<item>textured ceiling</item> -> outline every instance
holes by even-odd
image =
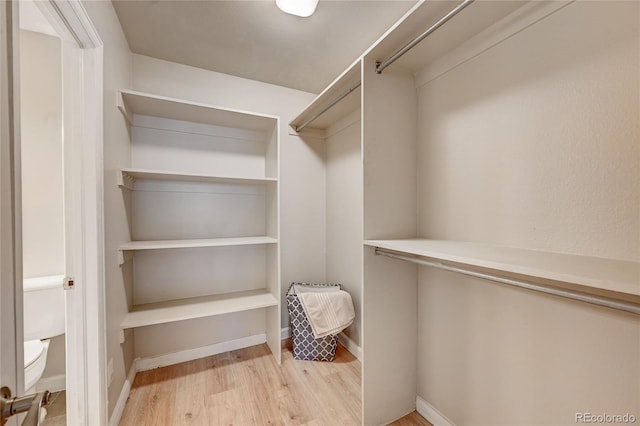
[[[320,0],[315,14],[309,18],[300,18],[285,14],[276,7],[275,0],[256,0],[252,1],[232,0],[225,1],[213,0],[200,1],[186,0],[112,0],[132,52],[139,54],[315,93],[319,92],[335,78],[415,4],[415,0],[370,1],[356,0]]]

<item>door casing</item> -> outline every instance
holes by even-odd
[[[62,39],[63,86],[65,245],[65,272],[74,278],[74,289],[65,292],[67,314],[66,329],[66,359],[67,423],[77,425],[107,424],[107,392],[104,281],[103,154],[102,108],[103,78],[102,74],[103,46],[98,34],[81,2],[77,0],[51,0],[36,3]],[[2,128],[0,185],[2,189],[0,227],[2,269],[0,295],[2,342],[0,357],[3,384],[23,392],[24,386],[22,374],[23,346],[14,342],[22,342],[22,279],[19,144],[19,98],[17,90],[4,90],[19,87],[17,40],[18,22],[17,1],[2,0],[1,46],[2,84]]]

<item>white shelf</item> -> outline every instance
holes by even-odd
[[[131,123],[133,114],[212,125],[259,131],[273,131],[278,117],[252,113],[194,102],[128,90],[122,90],[116,104],[127,121]]]
[[[361,63],[359,58],[337,78],[321,93],[296,117],[290,122],[290,126],[294,128],[301,125],[332,103],[340,96],[360,83],[361,79]],[[302,132],[306,129],[325,130],[332,124],[341,118],[346,116],[360,107],[360,91],[358,88],[328,110],[311,123]]]
[[[501,271],[509,273],[555,281],[594,289],[611,291],[640,297],[640,263],[636,262],[522,249],[468,242],[416,239],[406,239],[404,240],[367,240],[364,245],[450,262]]]
[[[463,44],[473,42],[473,38],[484,31],[489,31],[492,26],[519,9],[525,7],[531,7],[527,1],[480,1],[473,3],[427,37],[398,59],[394,65],[401,69],[416,72],[455,50]],[[377,60],[384,60],[396,53],[398,49],[434,24],[441,18],[447,14],[456,6],[456,2],[444,1],[425,1],[416,6],[391,29],[367,50],[364,55]],[[558,8],[563,2],[553,2],[558,4]],[[544,4],[549,2],[530,2]],[[493,29],[494,33],[500,29]]]
[[[138,180],[174,181],[187,182],[219,183],[234,184],[264,184],[273,182],[277,182],[277,178],[263,177],[219,176],[190,173],[161,171],[131,168],[121,170],[119,177],[118,187],[134,190],[132,183]]]
[[[143,241],[134,241],[120,245],[120,250],[124,251],[135,250],[150,250],[167,249],[190,248],[210,247],[233,246],[250,245],[273,244],[279,241],[275,238],[264,236],[257,237],[247,237],[225,238],[201,239],[169,240]]]
[[[123,329],[152,325],[213,316],[262,308],[271,306],[275,306],[279,303],[274,296],[264,289],[248,291],[167,301],[133,306],[133,310],[126,315],[121,325]]]

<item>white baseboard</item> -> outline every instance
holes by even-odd
[[[290,337],[291,337],[290,328],[291,327],[281,328],[281,339],[286,339]]]
[[[52,376],[42,378],[35,384],[35,392],[42,392],[47,390],[51,392],[57,392],[62,391],[66,389],[66,374],[60,374]]]
[[[339,342],[351,353],[359,360],[362,361],[362,350],[360,346],[359,346],[351,339],[344,333],[340,333],[338,336]]]
[[[149,358],[140,358],[135,361],[137,371],[142,371],[189,361],[198,359],[230,351],[244,348],[261,344],[266,342],[266,334],[260,334],[206,346]]]
[[[137,371],[136,368],[136,363],[134,362],[129,371],[122,389],[111,416],[109,419],[109,426],[117,426],[120,421],[125,408],[128,397]]]
[[[432,424],[434,426],[455,426],[455,424],[425,400],[417,396],[416,401],[416,411]]]

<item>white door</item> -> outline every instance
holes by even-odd
[[[21,318],[22,294],[21,248],[20,199],[19,183],[20,179],[19,126],[18,82],[14,80],[17,57],[17,28],[13,26],[17,21],[17,11],[12,3],[0,0],[0,386],[9,388],[14,395],[23,387],[22,367],[23,347],[15,342],[22,342],[21,327],[16,327],[16,319]],[[13,419],[9,424],[17,425],[17,420]]]
[[[63,85],[66,272],[75,278],[75,288],[66,292],[67,423],[75,425],[106,424],[106,392],[103,278],[102,178],[102,44],[86,12],[78,0],[51,0],[47,2],[38,2],[38,6],[63,40]],[[0,386],[9,386],[14,395],[23,393],[22,283],[19,115],[18,24],[18,1],[0,0],[0,100],[1,104],[0,151],[0,253],[1,261],[0,288]],[[17,425],[17,420],[11,419],[10,425]]]

